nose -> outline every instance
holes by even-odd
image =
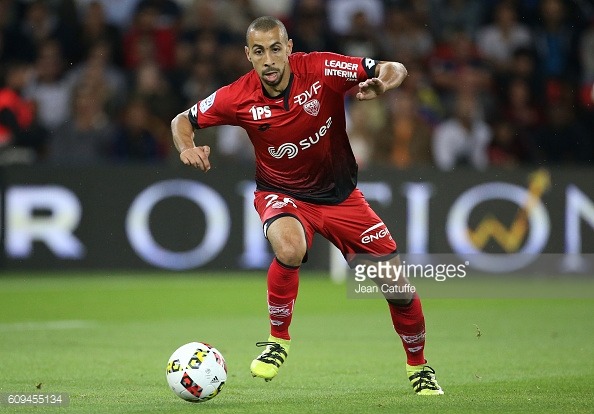
[[[270,51],[266,51],[265,54],[265,65],[268,66],[272,66],[274,65],[274,61],[272,52]]]

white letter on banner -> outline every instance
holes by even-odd
[[[178,179],[158,182],[147,188],[138,195],[131,205],[126,218],[126,230],[129,241],[137,254],[147,262],[158,267],[170,269],[182,270],[198,267],[207,263],[215,257],[224,247],[229,237],[231,224],[229,211],[225,200],[213,189],[203,184],[189,180]],[[156,242],[151,233],[149,220],[152,209],[160,201],[169,197],[183,197],[192,201],[204,211],[206,225],[204,237],[201,243],[192,250],[177,252],[167,250]]]
[[[69,259],[82,259],[86,250],[81,242],[73,233],[80,221],[82,214],[80,202],[74,193],[63,187],[46,185],[48,186],[15,186],[8,189],[6,193],[6,250],[8,255],[12,257],[25,258],[32,254],[34,240],[44,242],[47,246],[57,257]]]

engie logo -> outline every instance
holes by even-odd
[[[319,142],[321,137],[326,135],[332,124],[332,119],[330,116],[324,125],[322,125],[316,133],[299,141],[297,145],[293,143],[285,143],[279,146],[278,149],[274,147],[268,147],[268,151],[273,157],[278,159],[283,158],[286,154],[289,159],[293,158],[298,155],[299,150],[306,150]]]
[[[383,222],[380,222],[364,231],[360,236],[362,244],[367,244],[380,239],[386,236],[390,236],[390,240],[392,238],[389,231]]]

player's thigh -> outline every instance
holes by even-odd
[[[359,190],[355,190],[347,200],[339,205],[331,207],[326,215],[325,225],[327,229],[324,236],[339,248],[350,263],[356,255],[368,255],[373,258],[379,258],[394,255],[397,249],[397,245],[392,235],[386,225],[382,220],[368,204]]]
[[[264,235],[268,239],[277,258],[286,264],[293,265],[297,260],[304,259],[307,249],[311,244],[314,233],[314,229],[307,219],[309,215],[303,210],[308,206],[283,194],[256,190],[254,204],[263,224]]]

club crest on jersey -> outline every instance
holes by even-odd
[[[319,112],[320,108],[320,102],[316,99],[312,99],[304,104],[303,107],[306,113],[307,113],[312,116],[317,116]]]

